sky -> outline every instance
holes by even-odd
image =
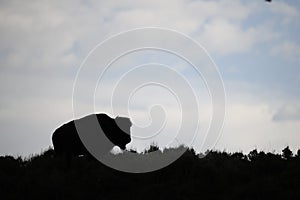
[[[226,116],[221,136],[214,148],[219,150],[248,152],[255,148],[260,150],[280,152],[287,144],[295,152],[300,146],[300,40],[299,36],[300,24],[300,3],[296,1],[274,0],[270,3],[260,0],[247,1],[243,0],[225,1],[178,0],[166,1],[157,0],[147,1],[136,0],[112,1],[81,0],[65,1],[4,1],[0,2],[0,120],[0,155],[10,154],[26,156],[40,152],[52,145],[51,136],[55,129],[73,118],[72,99],[73,84],[79,67],[88,54],[97,44],[110,37],[121,32],[136,28],[149,27],[159,27],[178,31],[194,39],[204,47],[217,66],[224,83],[226,94]],[[205,128],[209,127],[209,96],[202,82],[194,82],[194,75],[187,64],[170,55],[161,52],[146,51],[129,55],[114,63],[114,70],[107,76],[103,85],[96,93],[96,111],[108,113],[113,116],[123,114],[124,107],[117,109],[118,113],[110,113],[109,104],[104,97],[111,91],[112,81],[130,66],[154,61],[167,64],[177,70],[189,80],[201,100],[200,107]],[[168,111],[166,127],[170,128],[165,132],[173,133],[173,129],[177,129],[177,118],[171,117],[178,114],[177,104],[173,97],[158,87],[145,87],[130,104],[132,116],[135,123],[143,126],[154,121],[160,126],[161,113],[159,107],[154,118],[149,120],[149,106],[164,104],[165,112]],[[144,76],[136,73],[122,86],[127,88]],[[173,134],[163,137],[158,137],[156,143],[166,144],[167,138]],[[157,77],[155,69],[144,77]],[[200,138],[193,145],[200,150]],[[138,127],[133,127],[132,131],[139,135]],[[81,107],[89,106],[82,98]],[[174,83],[173,88],[180,88],[179,82]],[[141,146],[136,140],[132,145]],[[161,76],[166,80],[173,77]],[[87,87],[91,84],[86,78]]]

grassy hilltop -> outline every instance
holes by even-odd
[[[203,158],[199,158],[192,149],[188,149],[177,161],[165,168],[154,172],[141,174],[133,174],[116,171],[107,167],[95,160],[85,157],[74,157],[70,159],[55,156],[54,152],[51,148],[39,155],[34,156],[28,159],[16,158],[9,156],[0,156],[0,199],[124,199],[149,199],[153,200],[160,199],[300,199],[300,154],[295,155],[286,147],[281,154],[276,154],[252,151],[247,155],[236,153],[230,154],[225,152],[211,151]],[[147,156],[147,154],[136,154],[136,156]],[[167,151],[178,151],[178,149],[170,149]],[[126,153],[117,155],[124,157]]]

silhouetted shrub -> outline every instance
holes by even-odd
[[[256,149],[255,149],[251,151],[250,151],[248,155],[248,159],[251,161],[253,161],[257,159],[258,155],[258,153]]]
[[[288,159],[292,158],[293,154],[291,150],[290,151],[289,146],[288,146],[282,150],[282,156],[284,159]]]
[[[300,158],[300,149],[298,149],[297,152],[296,157],[299,158]]]
[[[158,145],[153,143],[154,144],[151,144],[149,148],[145,150],[145,153],[148,153],[158,151],[159,149]]]

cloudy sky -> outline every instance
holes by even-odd
[[[274,0],[271,4],[262,0],[220,1],[184,0],[160,1],[143,1],[137,0],[129,1],[16,1],[0,1],[0,94],[0,154],[26,155],[37,153],[51,145],[51,135],[55,128],[73,118],[72,101],[72,90],[75,77],[80,65],[89,52],[100,42],[113,35],[130,29],[144,27],[161,27],[176,30],[191,37],[204,46],[218,67],[224,82],[227,97],[226,118],[221,138],[215,148],[222,150],[247,152],[254,148],[267,151],[278,151],[288,145],[294,150],[300,148],[300,42],[299,34],[300,26],[300,2],[291,0]],[[142,118],[149,115],[136,105],[132,110]],[[130,57],[115,66],[126,65],[139,56],[146,56],[137,54],[136,57]],[[173,67],[177,69],[186,67],[178,61]],[[99,103],[96,111],[107,111]],[[165,96],[158,90],[156,94],[163,100]],[[160,54],[156,58],[165,56]],[[174,101],[170,100],[169,105]]]

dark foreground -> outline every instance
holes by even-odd
[[[222,152],[211,152],[205,157],[201,159],[195,155],[193,150],[189,150],[173,164],[159,171],[143,174],[130,174],[116,171],[105,166],[92,159],[83,157],[68,159],[55,156],[52,149],[26,160],[9,156],[0,157],[0,199],[123,199],[149,199],[153,200],[162,199],[256,199],[300,199],[300,155],[293,156],[286,148],[282,155],[253,151],[246,155],[239,153],[230,154]]]

